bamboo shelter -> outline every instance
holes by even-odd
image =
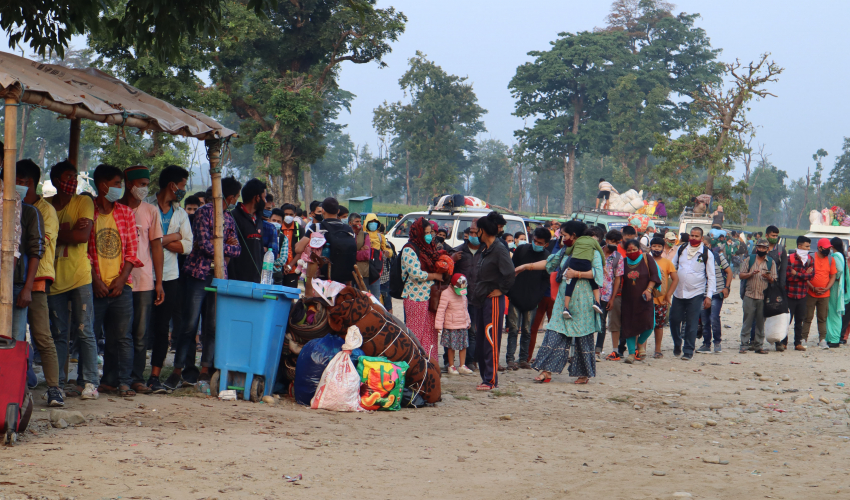
[[[142,131],[160,132],[203,140],[207,149],[213,193],[215,216],[214,249],[215,278],[224,278],[223,233],[223,200],[221,188],[221,145],[237,134],[201,112],[176,107],[153,97],[138,89],[95,68],[73,69],[59,65],[33,61],[5,52],[0,52],[0,98],[5,102],[4,174],[2,239],[0,243],[0,334],[8,335],[12,327],[13,293],[15,187],[18,107],[25,104],[43,108],[68,118],[70,123],[70,136],[68,158],[75,166],[78,162],[81,118],[106,124],[137,128]]]

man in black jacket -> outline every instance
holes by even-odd
[[[525,272],[517,275],[513,286],[508,294],[510,300],[507,319],[508,337],[508,343],[506,353],[507,368],[511,370],[524,369],[532,369],[528,359],[530,340],[530,328],[538,304],[544,297],[546,288],[549,284],[548,274],[545,270]],[[551,233],[544,228],[537,228],[533,233],[532,244],[525,244],[518,246],[514,252],[512,260],[515,267],[541,261],[545,261],[550,254],[546,248],[551,238]],[[518,333],[520,333],[519,366],[515,361]]]
[[[506,245],[497,243],[498,225],[505,225],[505,218],[495,211],[479,219],[476,224],[481,232],[482,253],[478,266],[477,281],[469,297],[469,303],[479,309],[476,333],[476,354],[482,381],[476,390],[487,391],[498,387],[498,371],[499,353],[502,331],[502,320],[505,302],[504,296],[513,286],[515,279],[515,269]]]
[[[455,253],[459,253],[462,257],[455,263],[454,272],[466,276],[468,284],[468,290],[472,290],[477,282],[478,265],[482,254],[478,227],[475,220],[471,226],[463,231],[466,238],[464,243],[453,249]],[[475,331],[479,309],[468,303],[468,310],[472,327],[468,329],[469,343],[466,354],[466,367],[476,372],[477,366],[475,351],[476,344]],[[448,361],[447,352],[443,353],[443,368],[447,371]]]
[[[264,255],[263,248],[263,211],[265,207],[266,185],[258,179],[253,178],[244,185],[241,192],[242,200],[231,212],[236,225],[238,239],[242,250],[238,257],[232,258],[228,265],[228,278],[232,280],[260,283]]]

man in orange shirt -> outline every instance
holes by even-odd
[[[826,349],[828,347],[825,339],[827,331],[826,325],[828,313],[830,290],[836,278],[837,270],[834,258],[830,254],[831,244],[829,239],[823,238],[818,241],[818,250],[814,255],[814,276],[808,283],[807,315],[803,327],[804,338],[807,338],[815,312],[817,310],[817,319],[819,339],[819,347]]]

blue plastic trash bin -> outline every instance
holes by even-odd
[[[300,297],[300,289],[276,285],[268,285],[232,280],[212,279],[212,286],[217,293],[216,318],[215,366],[218,370],[218,391],[237,385],[242,388],[244,401],[251,399],[251,390],[264,386],[262,391],[256,391],[254,395],[258,399],[271,394],[276,377],[292,302]]]

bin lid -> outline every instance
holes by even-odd
[[[234,280],[212,279],[212,286],[216,288],[218,294],[228,295],[249,298],[261,298],[263,294],[272,295],[281,295],[291,300],[297,300],[300,296],[301,291],[297,288],[293,288],[280,285],[264,284]]]

